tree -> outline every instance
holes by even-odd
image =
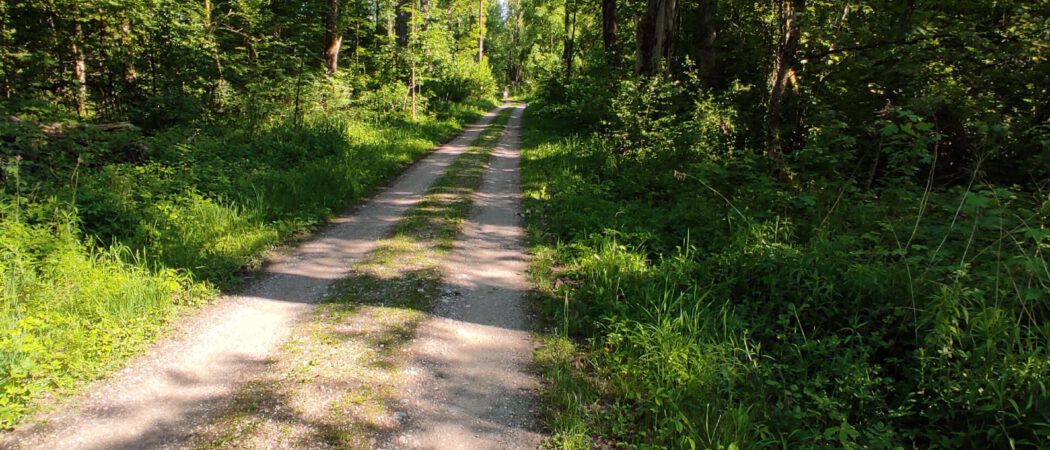
[[[565,0],[564,9],[563,65],[566,79],[571,78],[573,69],[573,61],[575,57],[574,51],[576,28],[576,0]]]
[[[603,44],[607,59],[611,63],[615,63],[618,56],[617,15],[617,5],[616,0],[601,0],[602,16],[602,28]]]
[[[396,7],[395,25],[394,27],[396,39],[399,48],[403,50],[408,46],[410,37],[409,34],[409,24],[412,19],[412,0],[399,0]]]
[[[646,12],[638,22],[637,29],[637,42],[635,72],[641,74],[654,74],[662,70],[667,70],[674,52],[674,44],[678,22],[679,6],[677,0],[648,0]]]
[[[77,115],[82,118],[87,115],[87,75],[86,58],[83,48],[83,33],[81,24],[78,22],[75,27],[74,39],[71,40],[71,50],[74,61],[74,71],[76,83],[76,89],[75,100]]]
[[[478,49],[477,60],[480,64],[484,55],[485,20],[485,0],[478,0],[479,3],[478,8]]]
[[[805,9],[805,0],[775,0],[779,28],[778,43],[776,49],[772,71],[767,111],[766,152],[780,168],[785,168],[782,134],[785,100],[791,89],[797,88],[798,82],[796,70],[797,55],[801,34],[801,19]]]
[[[324,56],[326,68],[329,74],[335,74],[338,69],[338,60],[343,38],[342,31],[339,25],[339,0],[327,0],[327,8],[325,18],[325,45]]]
[[[716,44],[718,32],[716,23],[717,9],[717,0],[701,0],[699,8],[699,14],[698,27],[700,30],[700,40],[697,47],[697,62],[700,79],[709,86],[712,85],[715,68],[717,64],[717,49]]]

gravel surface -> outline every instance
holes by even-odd
[[[444,269],[445,285],[431,317],[421,323],[406,355],[411,361],[405,370],[410,379],[398,402],[400,429],[386,438],[382,448],[445,449],[521,449],[538,447],[542,439],[535,417],[538,380],[527,370],[535,345],[530,333],[532,320],[526,304],[528,257],[521,220],[520,149],[520,127],[524,106],[516,106],[502,138],[493,152],[482,186],[474,195],[473,209]]]
[[[304,313],[312,309],[334,281],[346,276],[351,265],[373,249],[377,241],[389,235],[397,221],[445,171],[497,114],[494,110],[455,139],[411,167],[392,184],[352,214],[338,218],[311,239],[261,269],[258,278],[238,295],[226,296],[177,323],[171,335],[116,374],[87,387],[81,395],[59,402],[54,408],[0,438],[0,448],[79,449],[146,448],[180,448],[191,439],[195,429],[230,404],[232,395],[252,374],[265,369],[269,358]],[[519,358],[527,358],[528,344],[518,344],[515,348],[527,352]]]

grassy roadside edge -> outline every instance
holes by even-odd
[[[472,193],[480,186],[491,150],[495,146],[513,109],[503,110],[464,155],[460,156],[417,205],[398,223],[395,232],[353,268],[353,275],[337,283],[333,294],[299,325],[270,363],[271,370],[239,390],[230,408],[205,428],[195,447],[204,449],[223,448],[237,442],[273,443],[307,448],[332,444],[341,448],[372,448],[378,434],[397,423],[396,412],[389,408],[403,379],[400,351],[413,339],[416,327],[424,320],[431,301],[439,297],[442,278],[440,267],[458,235],[473,203]]]
[[[63,400],[81,392],[93,382],[106,378],[154,344],[175,332],[178,321],[217,301],[221,295],[235,292],[259,276],[259,269],[266,261],[283,256],[338,214],[334,211],[310,223],[304,223],[280,233],[275,240],[252,251],[245,263],[231,275],[233,281],[219,290],[196,281],[180,270],[159,268],[147,263],[142,254],[120,246],[98,249],[87,246],[66,249],[53,270],[63,282],[66,296],[88,295],[99,298],[127,297],[124,305],[107,305],[101,309],[93,305],[78,306],[86,315],[54,323],[52,317],[21,316],[15,333],[0,337],[0,356],[16,358],[30,350],[35,356],[21,358],[10,364],[11,370],[0,374],[0,385],[7,393],[0,401],[0,430],[32,425],[34,417],[52,410],[63,404]],[[428,150],[414,153],[410,159],[398,161],[399,166],[389,174],[370,180],[342,211],[352,211],[369,198],[379,189],[439,146],[449,141],[487,112],[475,105],[464,105],[443,118],[461,125],[438,139],[428,139]],[[403,139],[415,140],[397,127],[382,130]],[[63,339],[63,335],[48,331],[50,327],[60,327],[78,339]],[[58,234],[67,233],[69,242],[77,241],[76,231],[70,228],[57,230]],[[0,280],[18,268],[2,267]],[[16,290],[17,284],[4,281],[4,289]],[[36,232],[28,228],[25,233]]]

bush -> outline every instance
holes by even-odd
[[[47,391],[69,388],[77,381],[97,377],[110,367],[142,349],[173,315],[177,305],[195,304],[210,293],[204,286],[193,284],[185,273],[169,269],[151,271],[140,256],[122,245],[99,249],[82,245],[71,217],[55,217],[51,225],[29,225],[18,218],[18,207],[9,199],[3,205],[0,232],[0,304],[4,310],[0,314],[0,394],[0,427],[10,427],[22,417],[32,399]]]
[[[471,100],[488,100],[494,98],[499,88],[489,66],[487,58],[478,63],[466,57],[456,57],[448,64],[439,66],[435,77],[424,82],[423,89],[427,96],[442,101],[456,103]]]
[[[605,135],[568,136],[570,127],[547,119],[543,108],[529,107],[523,159],[527,216],[537,258],[533,270],[545,295],[541,306],[552,328],[575,339],[575,348],[566,351],[564,341],[550,340],[562,350],[543,353],[541,363],[559,398],[547,397],[546,415],[554,427],[552,441],[573,449],[615,443],[644,448],[819,447],[884,448],[916,447],[971,448],[1041,447],[1050,439],[1048,399],[1047,295],[1050,278],[1044,254],[1049,244],[1047,199],[1016,189],[992,186],[943,188],[926,193],[910,182],[922,142],[921,119],[902,113],[886,138],[900,142],[890,168],[896,184],[870,192],[836,179],[807,179],[794,189],[770,179],[768,167],[746,153],[723,151],[728,139],[712,126],[734,116],[715,100],[697,101],[693,127],[682,127],[683,115],[667,123],[645,117],[648,93],[619,102],[618,121]],[[609,145],[607,134],[618,134],[620,144]],[[651,100],[667,108],[656,92]]]

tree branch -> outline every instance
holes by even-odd
[[[830,49],[820,52],[804,55],[799,60],[818,60],[834,54],[854,51],[869,50],[891,45],[905,46],[919,43],[935,39],[950,37],[950,34],[937,34],[919,38],[901,41],[899,40],[886,40],[854,46]]]

